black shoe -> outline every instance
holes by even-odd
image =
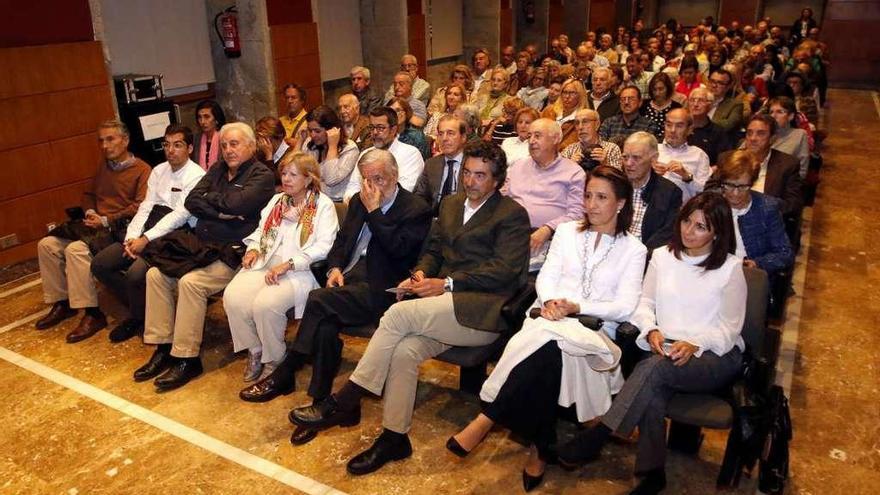
[[[527,473],[524,468],[522,472],[522,477],[523,487],[525,492],[529,492],[540,486],[543,481],[544,472],[537,476],[533,476]]]
[[[359,424],[361,417],[361,411],[360,407],[346,411],[340,409],[333,395],[311,405],[294,409],[289,414],[289,419],[293,424],[320,431],[335,426],[353,426]]]
[[[203,372],[203,368],[200,359],[196,357],[194,358],[176,358],[171,367],[154,381],[157,392],[163,392],[172,390],[183,386]]]
[[[292,377],[285,379],[279,379],[274,372],[265,378],[241,390],[239,396],[241,400],[249,402],[267,402],[281,395],[287,395],[291,393],[295,390],[295,383]]]
[[[49,313],[45,316],[37,321],[35,325],[37,330],[44,330],[52,327],[64,320],[74,316],[79,312],[69,307],[68,301],[61,301],[54,303]]]
[[[147,363],[134,372],[133,377],[136,382],[142,382],[156,377],[168,368],[172,364],[173,359],[170,355],[170,351],[162,348],[161,346],[157,346],[157,348]]]
[[[468,456],[470,452],[464,449],[456,439],[452,436],[446,441],[446,448],[451,452],[460,458],[464,458]]]
[[[138,334],[143,332],[143,322],[144,321],[130,318],[125,320],[114,328],[109,334],[109,341],[115,343],[119,343],[127,340]]]
[[[291,444],[299,446],[307,443],[314,439],[318,435],[318,430],[308,428],[300,426],[297,426],[293,432],[290,439]]]
[[[412,448],[408,436],[384,431],[369,449],[359,454],[350,460],[347,465],[347,470],[350,474],[357,475],[362,475],[371,473],[379,469],[387,463],[391,461],[401,460],[412,456]]]
[[[569,441],[562,445],[557,447],[556,453],[559,463],[564,469],[571,470],[576,468],[584,464],[597,460],[600,456],[601,450],[611,433],[611,429],[601,423],[585,431],[579,433]]]
[[[666,486],[666,480],[665,471],[662,467],[647,472],[632,492],[631,490],[630,495],[654,495],[658,494],[664,490]]]

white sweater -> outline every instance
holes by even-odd
[[[699,358],[705,350],[711,351],[720,356],[732,350],[734,345],[744,351],[744,343],[740,335],[745,318],[747,289],[741,258],[729,254],[722,266],[714,270],[707,270],[697,265],[708,256],[691,257],[682,252],[680,261],[666,246],[654,249],[645,277],[640,301],[631,322],[641,330],[636,342],[643,350],[651,350],[646,338],[651,330],[658,329],[666,339],[686,341],[700,347],[694,355]]]

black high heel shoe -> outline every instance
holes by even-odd
[[[446,448],[452,453],[461,458],[464,458],[468,456],[470,452],[464,449],[454,437],[455,436],[450,436],[446,443]]]
[[[533,476],[527,473],[524,468],[522,472],[522,477],[523,487],[525,492],[529,492],[540,486],[543,481],[544,472],[537,476]]]

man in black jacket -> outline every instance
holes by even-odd
[[[339,328],[374,324],[396,298],[385,289],[396,286],[400,280],[409,276],[429,229],[430,209],[421,199],[397,185],[397,165],[393,155],[385,150],[373,149],[364,153],[358,164],[363,179],[361,191],[352,197],[344,221],[327,258],[329,271],[326,288],[313,290],[308,297],[297,335],[281,365],[269,376],[241,391],[240,396],[244,401],[263,402],[293,391],[295,373],[310,355],[313,359],[313,372],[308,393],[317,403],[329,396],[334,378],[340,365],[343,343],[338,336]],[[293,440],[299,443],[309,440],[314,434],[299,429]]]
[[[452,115],[446,115],[441,117],[437,126],[437,140],[441,154],[431,158],[425,162],[425,167],[414,188],[413,193],[420,197],[431,206],[434,218],[438,215],[440,202],[442,198],[459,191],[459,186],[464,147],[467,141],[466,125],[463,121]]]
[[[634,209],[633,220],[629,232],[640,238],[649,251],[667,244],[671,237],[673,225],[682,201],[682,191],[673,183],[654,172],[653,167],[657,161],[658,151],[656,138],[652,134],[641,131],[630,135],[624,143],[623,152],[624,170],[633,187],[633,205]]]
[[[199,357],[208,297],[224,289],[234,276],[240,262],[241,240],[255,230],[259,222],[260,212],[275,192],[274,173],[264,164],[255,160],[256,138],[253,130],[244,123],[227,124],[219,130],[222,157],[195,186],[185,200],[184,206],[197,220],[195,235],[169,234],[162,239],[168,243],[181,239],[193,245],[193,256],[174,264],[165,263],[160,271],[158,259],[163,258],[159,241],[148,246],[159,251],[154,257],[144,251],[153,266],[147,272],[146,311],[144,343],[157,345],[156,351],[146,364],[134,372],[134,381],[143,381],[159,376],[154,382],[159,392],[181,387],[203,372]],[[188,266],[198,258],[197,267],[179,275],[180,266]]]

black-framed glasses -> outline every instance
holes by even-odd
[[[752,186],[749,184],[736,184],[728,182],[722,183],[722,188],[724,191],[731,192],[735,191],[740,192],[744,192],[750,190]]]

